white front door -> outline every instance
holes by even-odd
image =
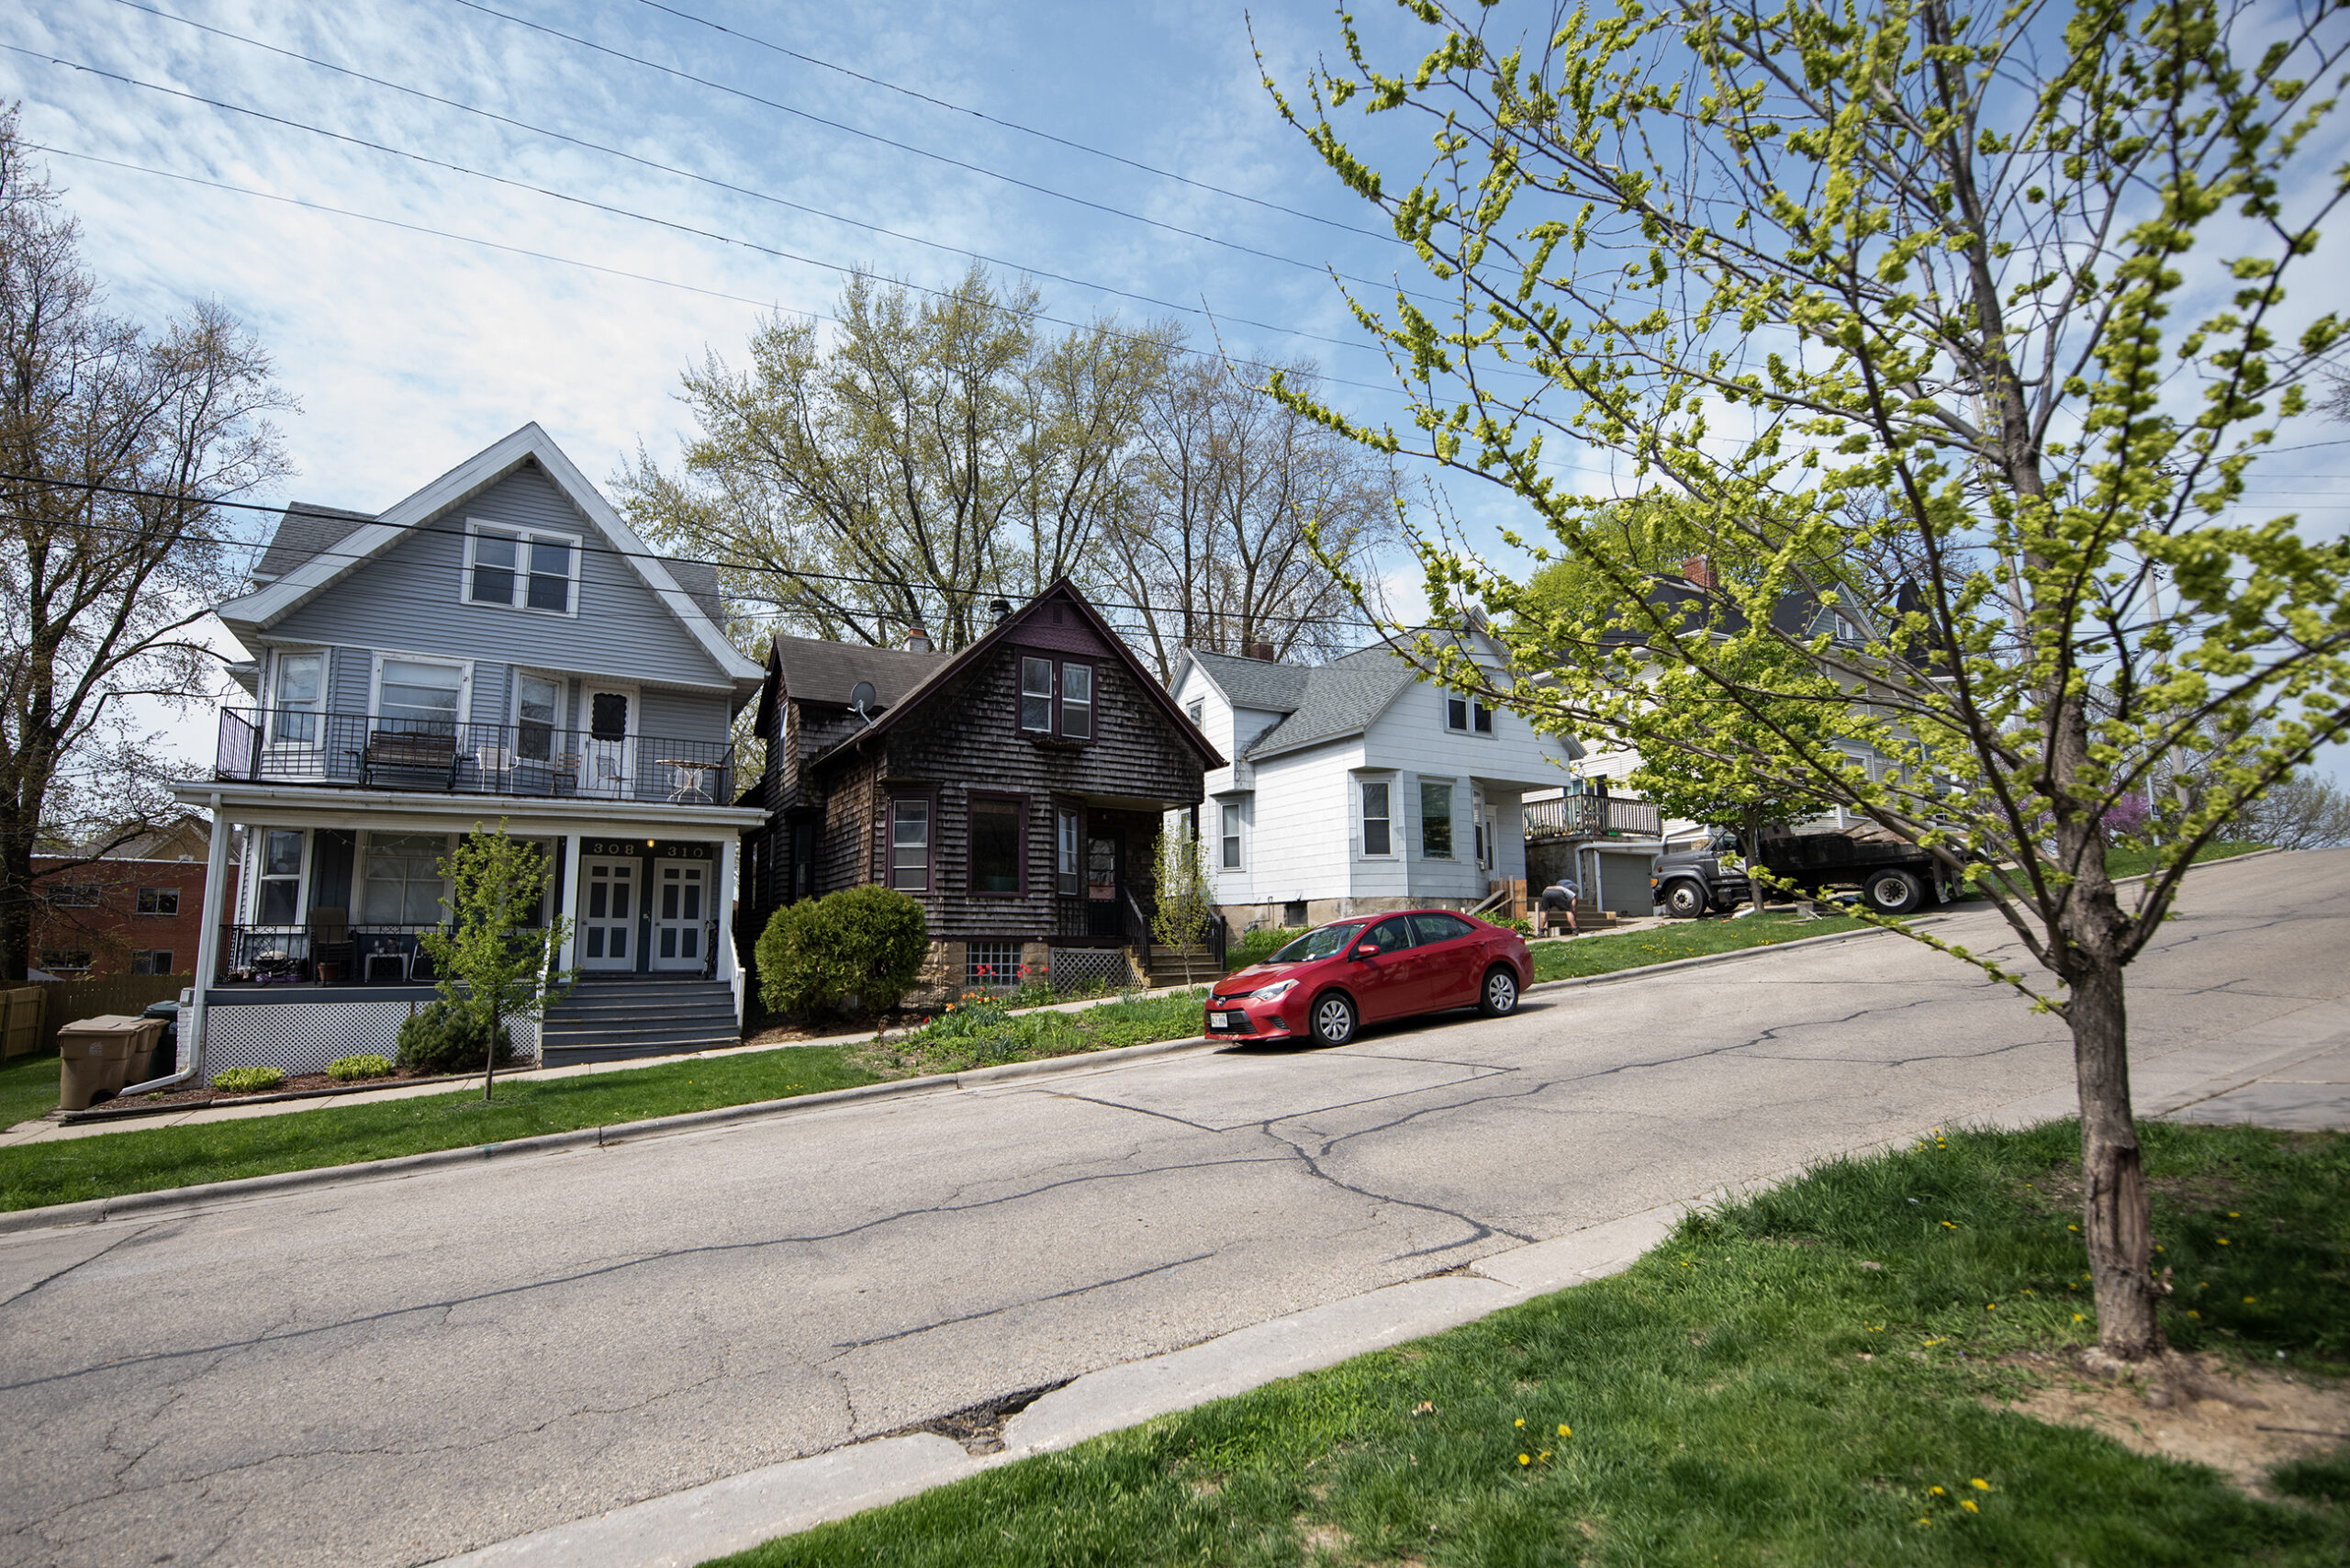
[[[583,743],[581,793],[614,799],[627,798],[630,793],[633,726],[633,692],[589,688],[585,698],[588,721]]]
[[[638,909],[637,860],[582,857],[582,892],[578,919],[579,968],[586,970],[628,970],[635,969],[633,936]]]
[[[700,970],[704,964],[703,926],[709,868],[705,863],[665,860],[654,863],[656,884],[652,968],[660,970]]]

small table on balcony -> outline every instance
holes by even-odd
[[[713,781],[701,776],[722,772],[725,764],[714,761],[672,758],[655,758],[656,762],[672,769],[673,787],[668,798],[673,804],[695,799],[707,803],[714,800]]]

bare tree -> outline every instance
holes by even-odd
[[[854,277],[842,297],[838,331],[828,341],[815,321],[775,317],[752,337],[749,369],[737,371],[713,353],[684,376],[683,398],[701,428],[678,473],[665,472],[643,454],[615,481],[623,507],[644,532],[670,545],[719,558],[722,588],[747,617],[820,636],[882,644],[918,622],[948,652],[966,645],[987,629],[986,602],[996,594],[1029,594],[1082,566],[1102,519],[1120,503],[1121,470],[1144,386],[1159,374],[1165,332],[1120,330],[1104,322],[1051,340],[1036,329],[1039,297],[1031,285],[1002,286],[977,266],[949,292],[925,298],[907,286]]]
[[[1237,653],[1253,644],[1270,644],[1277,657],[1327,656],[1358,642],[1358,610],[1340,577],[1316,557],[1308,532],[1316,531],[1326,554],[1360,573],[1395,534],[1396,478],[1382,462],[1321,424],[1268,398],[1222,359],[1201,357],[1174,367],[1150,391],[1137,429],[1128,509],[1102,532],[1097,570],[1114,619],[1167,679],[1182,646]],[[1312,385],[1314,367],[1304,363],[1283,369],[1289,385]]]
[[[78,846],[70,864],[95,859],[150,828],[168,808],[156,736],[140,731],[136,700],[182,703],[211,695],[219,663],[196,624],[239,584],[237,545],[214,502],[251,491],[289,471],[269,414],[290,408],[260,346],[216,303],[198,304],[156,336],[103,310],[99,287],[81,262],[78,228],[42,174],[26,161],[13,110],[0,118],[0,521],[7,544],[0,554],[0,980],[22,980],[27,969],[33,853],[41,835]]]

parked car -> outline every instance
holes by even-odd
[[[1297,1038],[1332,1047],[1348,1043],[1361,1025],[1473,1005],[1488,1017],[1513,1014],[1531,976],[1525,939],[1511,930],[1446,910],[1420,910],[1341,920],[1312,929],[1262,961],[1216,981],[1204,1006],[1204,1032],[1212,1036],[1268,1040]]]

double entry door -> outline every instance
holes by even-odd
[[[650,945],[643,967],[655,971],[699,971],[707,959],[704,923],[709,907],[711,868],[707,862],[626,857],[582,857],[582,894],[577,919],[578,967],[590,971],[626,971],[639,969],[639,925],[649,913]]]

